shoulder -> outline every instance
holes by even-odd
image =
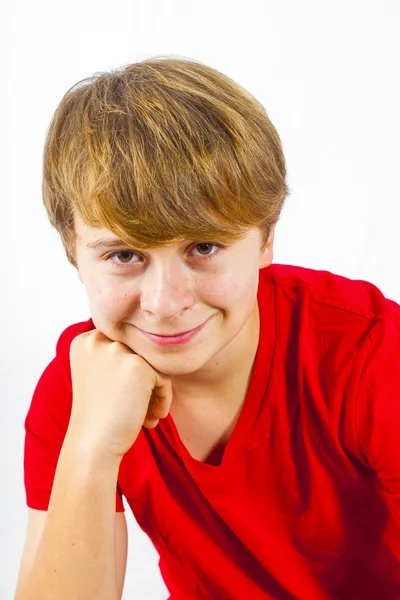
[[[386,298],[378,288],[370,282],[350,279],[327,271],[321,271],[286,265],[271,265],[264,276],[270,279],[274,288],[275,320],[280,340],[287,338],[293,341],[293,336],[298,339],[303,353],[307,350],[306,355],[312,354],[316,359],[318,368],[324,356],[325,364],[335,369],[354,360],[361,360],[366,357],[371,346],[378,350],[383,359],[400,343],[400,306],[395,302]]]
[[[69,351],[72,340],[79,334],[94,328],[92,319],[71,325],[64,330],[59,337],[56,346],[55,356],[46,367],[42,373],[36,385],[31,402],[27,418],[31,421],[37,416],[42,423],[44,423],[43,415],[45,411],[50,413],[60,411],[64,406],[65,410],[65,416],[69,415],[72,393],[72,389],[69,356]]]
[[[370,321],[383,320],[393,313],[400,315],[400,306],[392,301],[387,299],[375,285],[369,282],[361,280],[355,280],[323,270],[316,270],[295,266],[273,264],[270,268],[270,275],[278,294],[285,297],[289,300],[295,300],[300,297],[307,298],[314,306],[318,305],[321,311],[329,311],[339,317],[340,313],[344,313]]]

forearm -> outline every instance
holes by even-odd
[[[119,462],[117,458],[86,450],[77,441],[76,436],[67,434],[60,456],[43,533],[30,574],[16,600],[115,600],[119,598],[117,589],[115,550],[115,499]]]

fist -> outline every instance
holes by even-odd
[[[144,359],[122,343],[110,340],[99,331],[95,330],[78,335],[71,344],[70,357],[73,397],[72,410],[68,432],[75,435],[87,446],[114,454],[121,457],[128,451],[135,441],[142,427],[152,428],[156,426],[161,418],[165,418],[169,412],[172,400],[172,388],[170,379],[154,370]]]

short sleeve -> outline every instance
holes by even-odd
[[[69,351],[62,356],[56,356],[47,367],[38,381],[25,422],[24,471],[24,479],[27,504],[30,508],[47,511],[59,456],[68,427],[72,404],[72,390],[69,361]],[[116,510],[120,512],[124,511],[121,490],[118,485],[116,493]]]
[[[393,517],[400,523],[400,307],[392,301],[388,301],[388,308],[386,316],[376,322],[369,335],[369,348],[360,378],[357,403],[356,426],[361,453],[366,462],[375,472],[380,482],[383,496],[392,512]]]
[[[373,568],[382,574],[385,588],[380,597],[397,598],[400,587],[400,307],[392,301],[387,301],[387,313],[376,320],[368,335],[368,346],[359,380],[355,418],[355,428],[358,441],[359,455],[367,469],[364,474],[372,495],[371,500],[370,530],[371,536],[369,542],[374,553]],[[379,501],[374,492],[380,497]]]

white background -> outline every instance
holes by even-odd
[[[400,163],[399,4],[396,0],[281,0],[214,1],[169,0],[113,0],[71,0],[64,2],[3,0],[0,11],[1,75],[0,106],[1,174],[0,208],[1,260],[0,466],[2,479],[0,499],[0,598],[12,598],[27,523],[23,482],[23,423],[37,379],[54,354],[56,340],[66,325],[89,318],[85,292],[65,257],[59,239],[49,225],[41,202],[41,157],[46,128],[61,97],[71,85],[94,72],[106,70],[156,54],[184,56],[200,60],[226,73],[250,90],[264,105],[281,136],[287,160],[291,193],[277,231],[275,262],[297,264],[372,281],[389,297],[400,303],[400,217],[399,203]],[[163,600],[168,596],[158,573],[156,552],[129,514],[130,548],[124,599]]]

